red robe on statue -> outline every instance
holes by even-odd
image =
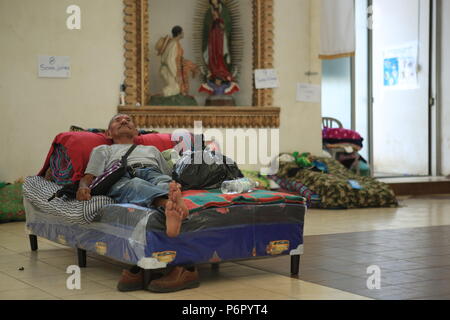
[[[223,28],[224,20],[220,18],[216,18],[213,22],[209,35],[208,50],[209,62],[208,66],[211,73],[212,77],[222,79],[226,81],[233,81],[232,76],[230,72],[227,68],[225,61],[224,52],[224,35],[225,33]]]

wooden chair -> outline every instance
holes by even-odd
[[[343,128],[343,127],[342,123],[338,120],[334,118],[328,117],[323,117],[322,120],[322,128]]]

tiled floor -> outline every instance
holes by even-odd
[[[76,251],[48,241],[39,237],[39,251],[30,253],[28,239],[24,231],[24,223],[0,224],[0,299],[36,299],[40,300],[55,299],[63,299],[90,300],[94,299],[117,300],[139,299],[148,300],[222,300],[245,300],[249,299],[264,300],[327,299],[368,299],[357,295],[280,275],[233,263],[222,263],[219,270],[213,270],[209,264],[199,266],[201,287],[169,294],[157,294],[146,291],[123,293],[117,291],[116,286],[124,265],[94,254],[88,255],[87,268],[81,270],[81,290],[68,290],[66,284],[69,274],[65,273],[68,266],[77,264]]]
[[[300,279],[333,288],[377,299],[436,299],[445,300],[450,299],[450,226],[438,226],[396,230],[389,230],[314,236],[305,236],[305,253],[302,257]],[[279,257],[265,261],[256,260],[241,263],[244,265],[266,271],[289,276],[289,257]],[[379,290],[368,290],[367,281],[373,271],[368,274],[367,269],[371,266],[378,266],[381,276]]]
[[[210,265],[200,265],[201,287],[168,294],[156,294],[145,291],[121,293],[115,289],[123,265],[97,255],[88,255],[88,267],[82,270],[81,290],[68,290],[66,286],[68,275],[66,271],[67,266],[77,264],[76,251],[39,238],[39,251],[30,253],[28,240],[24,231],[24,223],[0,224],[0,299],[132,299],[233,300],[256,299],[260,300],[331,299],[450,299],[450,214],[450,196],[434,196],[436,197],[405,198],[401,201],[402,207],[394,209],[374,209],[335,211],[309,210],[307,216],[305,230],[305,253],[302,257],[300,278],[294,278],[289,275],[289,257],[285,257],[221,264],[219,270],[212,270]],[[368,290],[366,284],[368,276],[366,268],[370,265],[378,265],[381,270],[381,290]]]

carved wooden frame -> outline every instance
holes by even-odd
[[[280,108],[272,106],[273,102],[273,89],[262,89],[258,90],[253,87],[252,102],[253,107],[163,107],[145,106],[145,102],[149,100],[149,29],[148,0],[123,0],[124,5],[125,73],[126,95],[125,99],[126,107],[119,107],[119,112],[129,114],[139,127],[167,127],[176,128],[192,126],[194,120],[203,122],[203,127],[279,127]],[[268,69],[273,68],[274,41],[273,22],[273,0],[252,0],[253,4],[253,69]]]

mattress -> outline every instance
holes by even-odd
[[[63,207],[58,209],[58,214],[48,212],[48,207],[41,207],[42,199],[37,202],[34,196],[30,199],[28,195],[23,198],[26,214],[26,226],[29,233],[71,247],[87,250],[126,263],[140,266],[145,269],[154,269],[163,268],[169,265],[180,265],[218,262],[281,255],[298,255],[303,253],[303,230],[306,207],[301,197],[289,201],[259,204],[246,203],[242,197],[238,199],[242,204],[217,207],[196,208],[182,224],[180,235],[174,238],[167,237],[165,231],[165,213],[152,208],[146,208],[128,204],[106,203],[91,216],[92,223],[76,223],[62,213]],[[267,198],[267,194],[261,194]]]

